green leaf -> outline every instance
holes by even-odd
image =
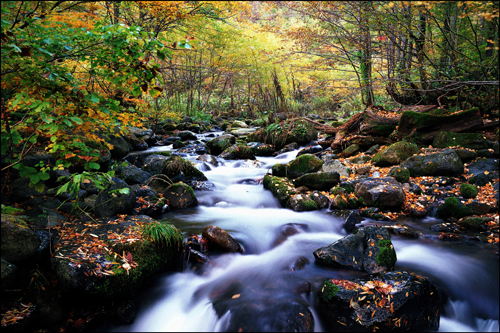
[[[99,103],[100,99],[96,96],[95,95],[91,95],[90,101],[93,103]]]
[[[21,93],[17,94],[15,99],[12,103],[13,108],[14,107],[25,97],[24,93]]]
[[[81,177],[81,175],[75,175],[73,179],[73,182],[76,183],[80,183]]]
[[[157,51],[157,54],[158,58],[162,59],[160,60],[165,60],[165,54],[159,51]]]
[[[130,189],[128,188],[122,188],[118,190],[119,193],[127,195],[130,193]]]
[[[97,170],[100,169],[100,165],[99,164],[94,162],[89,162],[91,163],[88,163],[89,168]]]
[[[84,123],[83,122],[80,118],[76,117],[69,117],[69,119],[75,123],[80,125]]]
[[[39,183],[34,186],[34,187],[37,192],[42,193],[45,188],[45,185],[43,183]]]
[[[50,52],[46,50],[41,48],[37,48],[39,51],[48,55],[51,57],[54,55]]]
[[[42,173],[40,173],[38,174],[40,179],[45,181],[46,179],[47,181],[50,177],[50,175],[48,173],[44,172]]]
[[[132,94],[136,97],[140,95],[141,93],[141,88],[139,87],[137,87],[133,89]]]
[[[56,194],[56,195],[60,195],[59,194],[67,192],[68,187],[70,183],[69,182],[60,187]]]
[[[13,44],[9,44],[6,46],[10,46],[13,50],[14,48],[15,52],[21,53],[22,52],[20,48],[17,46]]]

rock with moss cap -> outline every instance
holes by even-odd
[[[198,201],[194,193],[194,190],[190,186],[184,183],[180,182],[174,184],[167,187],[163,193],[164,198],[167,199],[168,205],[173,208],[187,208],[194,207],[198,205]]]
[[[458,222],[459,225],[466,230],[473,231],[482,231],[486,230],[486,227],[485,227],[488,222],[493,220],[493,218],[487,217],[465,217]]]
[[[432,146],[438,148],[445,148],[455,146],[459,146],[465,148],[476,149],[474,150],[487,149],[488,147],[487,141],[481,133],[457,133],[442,131],[436,135],[433,141]]]
[[[391,177],[395,178],[398,182],[403,183],[408,183],[410,178],[410,172],[408,169],[399,167],[394,167],[389,171],[388,176]]]
[[[241,159],[247,159],[256,160],[255,155],[251,148],[247,145],[242,143],[238,144],[235,144],[224,150],[218,157],[228,160]]]
[[[319,248],[313,253],[317,261],[323,264],[336,267],[349,267],[359,270],[363,270],[371,274],[382,272],[392,268],[396,262],[396,253],[390,239],[390,235],[386,228],[380,227],[365,227],[359,229],[354,233],[342,238],[327,246]]]
[[[1,218],[1,254],[3,259],[15,264],[31,258],[35,253],[41,243],[40,235],[28,228],[26,221],[22,217],[2,213]]]
[[[293,184],[289,179],[285,178],[268,175],[266,175],[263,180],[263,187],[266,189],[271,191],[273,195],[277,198],[279,202],[282,207],[287,207],[287,203],[291,196],[297,193]]]
[[[314,200],[313,200],[307,195],[301,194],[297,194],[291,196],[287,204],[288,207],[295,211],[299,212],[304,211],[308,211],[317,210],[318,208]]]
[[[426,277],[419,276],[412,272],[388,272],[375,277],[351,280],[337,279],[324,280],[317,290],[318,299],[317,308],[318,315],[331,331],[364,332],[369,332],[378,330],[385,331],[434,331],[439,328],[440,312],[440,298],[436,288]],[[374,303],[381,306],[373,306]]]
[[[324,162],[322,160],[311,154],[305,154],[298,157],[289,163],[287,167],[287,177],[293,179],[297,178],[308,173],[316,172],[320,170]]]
[[[412,156],[410,157],[400,164],[400,167],[406,168],[409,170],[412,177],[425,176],[460,176],[464,171],[464,165],[460,158],[453,149],[447,149],[439,153],[421,156]]]
[[[229,134],[225,134],[220,136],[219,136],[207,142],[207,146],[209,147],[211,154],[216,155],[217,155],[221,154],[224,150],[228,148],[235,143],[236,139],[233,135]]]
[[[401,141],[395,143],[380,151],[372,158],[372,162],[375,166],[384,167],[399,164],[411,156],[418,153],[420,151],[417,145],[410,143],[406,141]]]
[[[401,184],[393,178],[389,177],[385,178],[369,178],[359,179],[355,187],[354,193],[359,198],[363,198],[364,205],[378,207],[382,209],[401,209],[406,197],[405,193]]]
[[[208,180],[201,170],[196,168],[193,163],[179,156],[174,155],[168,158],[164,163],[162,169],[162,174],[170,178],[173,182],[177,182],[181,181],[193,187],[197,182],[204,181]]]
[[[309,188],[309,189],[326,191],[330,189],[339,183],[340,175],[336,172],[318,172],[316,173],[309,173],[301,176],[294,181],[295,186],[297,187],[301,186],[305,186]]]
[[[446,219],[451,217],[460,218],[474,214],[472,208],[466,206],[462,203],[455,197],[450,197],[445,199],[444,203],[437,207],[436,216],[439,218]]]
[[[475,186],[470,184],[464,183],[463,182],[460,186],[460,193],[464,199],[472,199],[476,197],[478,193],[478,188]]]

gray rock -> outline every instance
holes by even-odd
[[[238,242],[234,240],[228,232],[216,226],[212,225],[205,227],[202,233],[202,237],[207,240],[207,245],[209,250],[213,248],[227,252],[238,252],[242,253],[243,250]]]
[[[304,194],[298,194],[291,196],[287,204],[289,208],[293,210],[298,212],[303,211],[308,211],[317,210],[318,208],[314,200],[313,200],[308,196]]]
[[[165,189],[163,193],[164,197],[168,202],[170,207],[175,208],[185,208],[194,207],[198,205],[198,201],[194,193],[194,190],[188,185],[181,182],[171,185]]]
[[[131,185],[138,184],[142,184],[147,181],[147,179],[151,177],[152,175],[148,172],[141,169],[134,165],[130,165],[121,168],[119,174],[118,172],[118,177],[122,178],[127,184]]]
[[[26,223],[22,218],[11,215],[2,214],[1,219],[1,254],[2,258],[14,264],[28,259],[35,254],[41,243],[40,236],[35,232],[27,227]]]
[[[97,197],[95,203],[94,212],[97,217],[108,217],[120,214],[131,214],[135,203],[135,194],[126,183],[118,178],[114,177],[111,186],[107,189],[101,192]],[[116,190],[128,188],[130,192],[127,194],[122,194]]]
[[[328,197],[317,191],[313,191],[310,195],[310,197],[315,203],[319,209],[328,208],[330,204],[330,201]]]
[[[126,156],[131,150],[131,148],[127,142],[122,136],[116,135],[111,135],[105,140],[112,145],[113,145],[113,149],[111,149],[111,156],[115,159],[120,159]]]
[[[363,198],[363,202],[368,206],[375,206],[384,209],[400,209],[405,200],[406,196],[401,184],[393,178],[387,177],[389,178],[370,178],[360,179],[355,186],[355,195],[359,198]]]
[[[336,172],[341,176],[347,177],[349,176],[348,169],[345,165],[343,165],[340,161],[335,159],[336,160],[330,160],[325,162],[322,167],[320,171],[327,172]]]
[[[447,149],[442,152],[423,156],[414,156],[410,157],[400,164],[400,167],[409,169],[412,177],[425,176],[460,176],[464,171],[464,165],[460,158],[453,149]]]
[[[297,187],[301,186],[305,186],[309,188],[309,189],[326,191],[337,185],[339,183],[340,175],[336,172],[320,172],[318,173],[309,173],[301,176],[294,181],[295,186]]]

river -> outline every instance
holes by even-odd
[[[300,297],[307,303],[314,317],[314,331],[328,331],[328,327],[323,327],[314,308],[314,293],[305,291],[299,295],[292,290],[296,286],[313,285],[326,278],[346,279],[364,277],[366,273],[344,269],[335,269],[315,264],[313,251],[347,235],[342,228],[343,220],[327,209],[310,212],[295,212],[289,209],[281,208],[277,200],[258,182],[275,163],[285,163],[295,158],[298,150],[273,157],[257,157],[257,161],[228,161],[217,167],[203,163],[196,164],[215,185],[214,191],[196,191],[199,202],[199,207],[166,213],[160,218],[167,219],[183,232],[186,237],[195,234],[200,235],[206,226],[215,225],[229,232],[244,248],[244,254],[210,254],[213,264],[206,263],[202,268],[187,267],[183,272],[163,274],[152,279],[139,297],[138,314],[133,324],[114,327],[115,331],[225,331],[231,311],[219,318],[213,308],[209,295],[236,282],[238,292],[242,295],[265,290],[269,297]],[[444,304],[440,322],[440,331],[499,331],[499,267],[497,257],[489,246],[478,242],[450,242],[437,239],[438,234],[430,231],[429,227],[442,221],[429,217],[422,220],[408,220],[407,224],[424,233],[424,237],[413,239],[391,236],[397,255],[396,270],[408,270],[427,277],[441,290]],[[282,236],[288,226],[299,232],[287,237]],[[383,224],[369,219],[363,221],[361,225]],[[187,158],[196,163],[195,156]],[[300,267],[295,266],[297,262],[303,263]]]

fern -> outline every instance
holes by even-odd
[[[183,242],[183,237],[181,232],[174,225],[163,222],[154,221],[154,222],[142,224],[140,228],[142,236],[149,239],[159,247],[173,246],[177,245],[178,249]]]

